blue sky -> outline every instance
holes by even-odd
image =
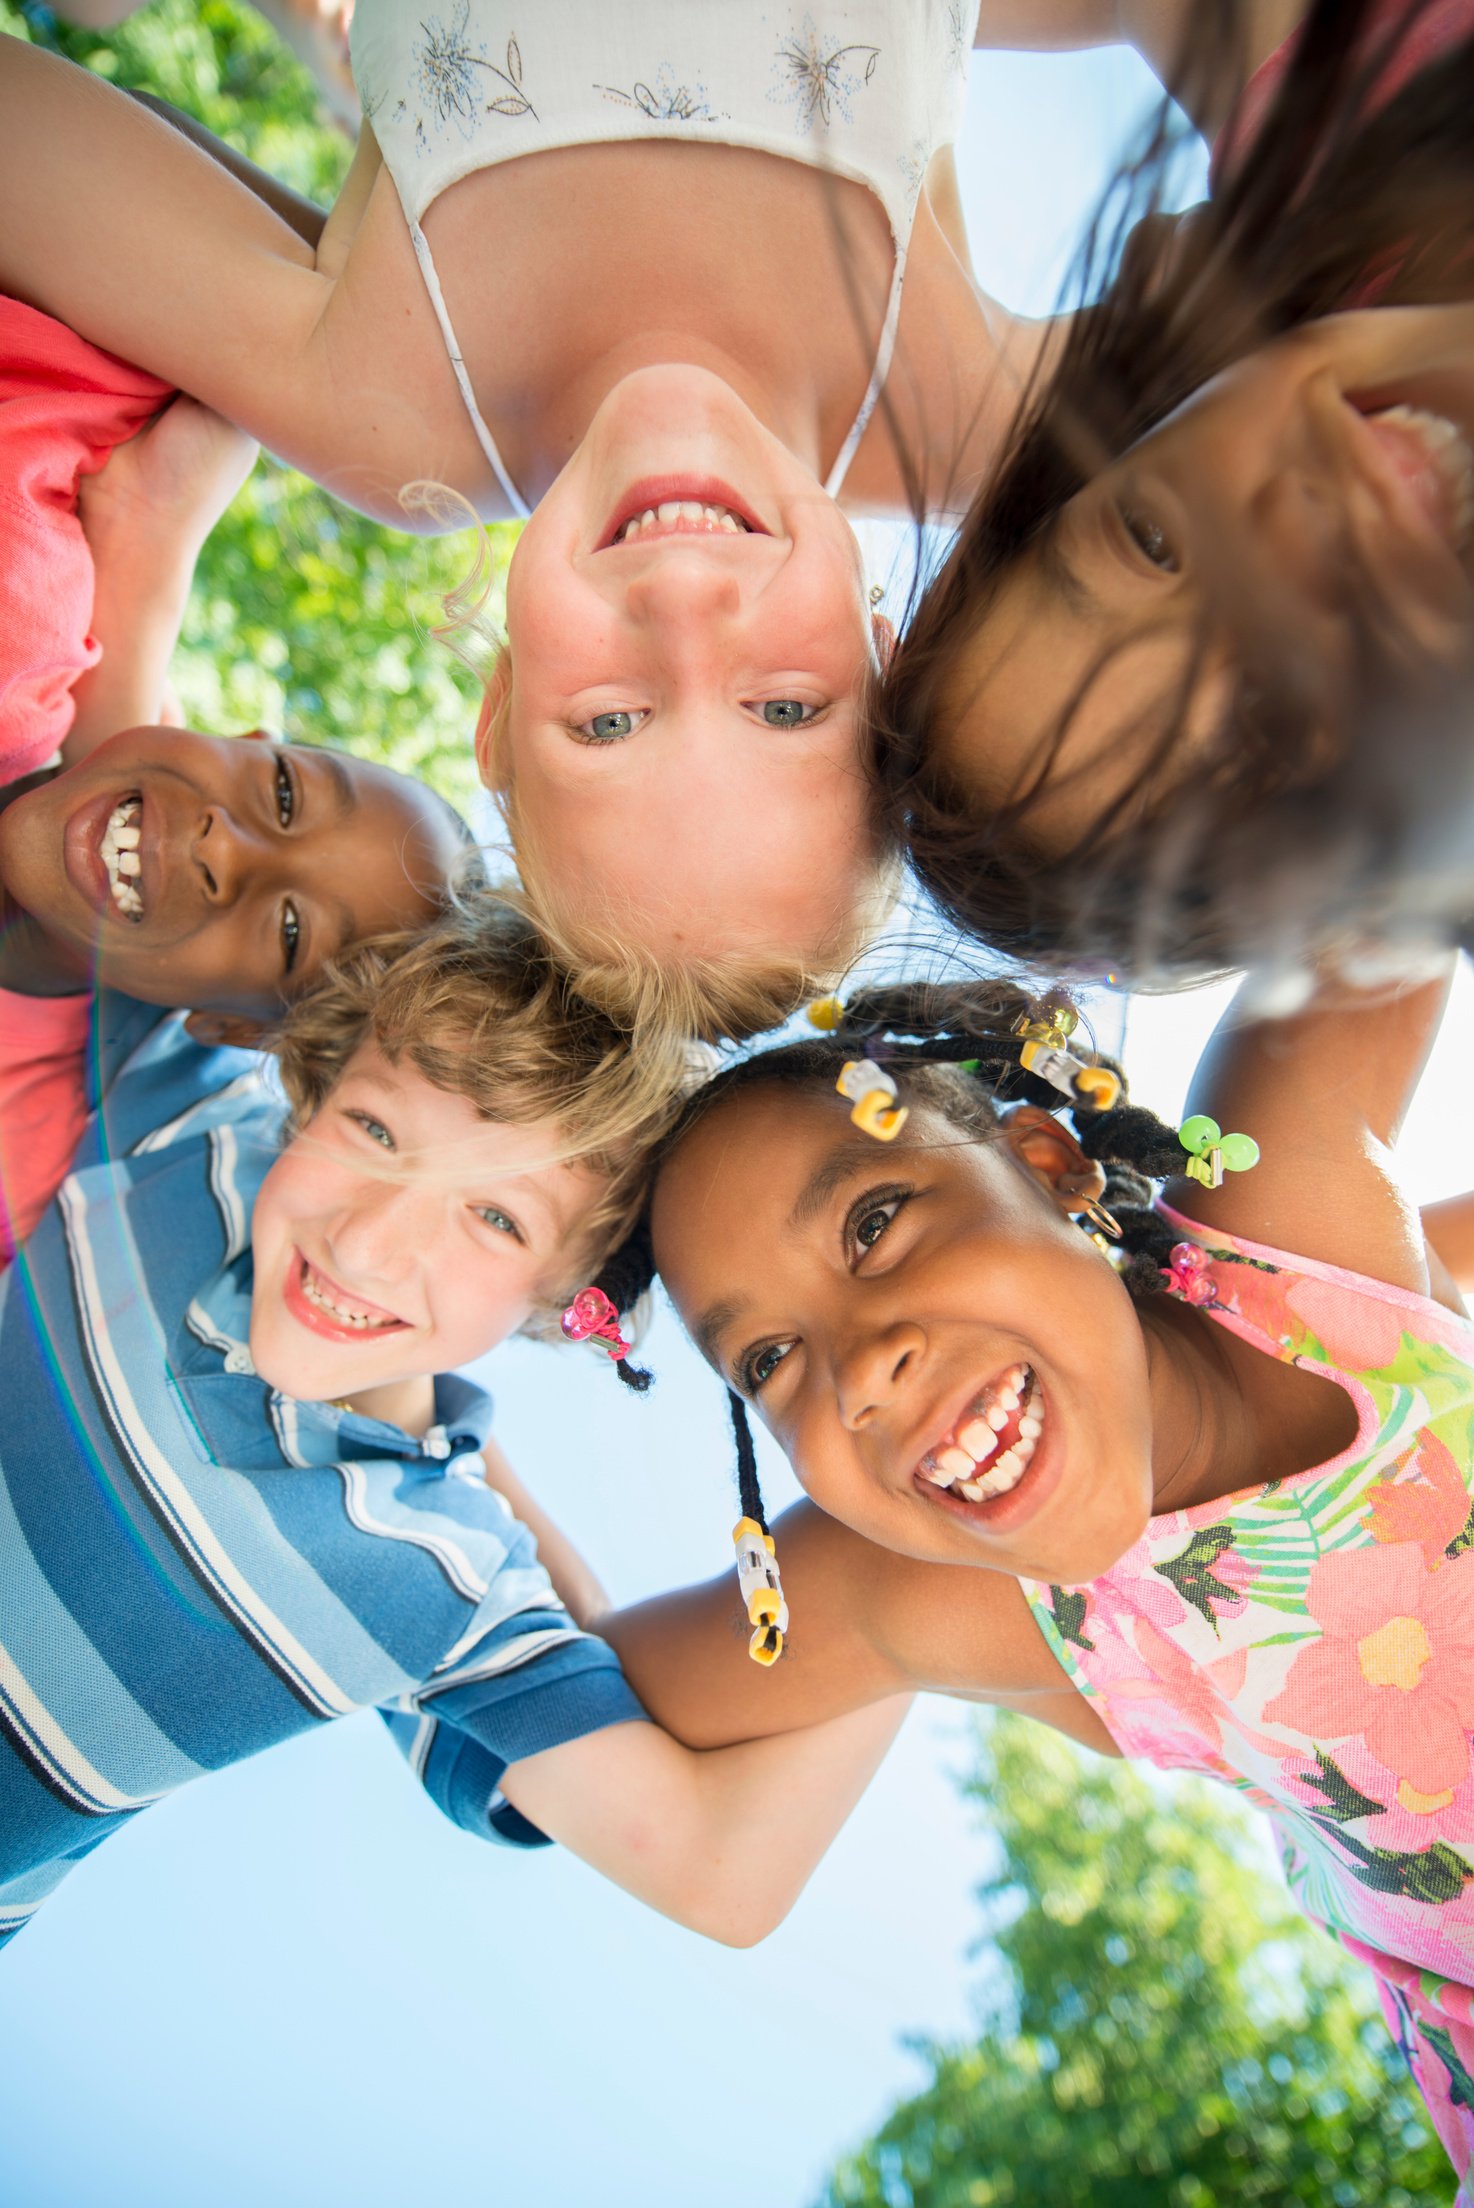
[[[829,2164],[921,2076],[899,2035],[964,2030],[974,1919],[968,1896],[987,1849],[948,1781],[965,1757],[966,1714],[926,1702],[785,1928],[749,1955],[711,1948],[649,1914],[554,1849],[529,1860],[477,1844],[435,1816],[373,1718],[333,1726],[169,1800],[110,1843],[50,1902],[0,1967],[0,2199],[6,2208],[320,2208],[385,2208],[465,2197],[498,2208],[806,2208]],[[612,1386],[603,1363],[515,1344],[490,1361],[504,1445],[625,1600],[725,1566],[733,1511],[721,1393],[664,1315],[648,1345],[661,1385],[642,1403]],[[1042,312],[1052,301],[1073,226],[1150,83],[1130,56],[979,58],[960,163],[976,264],[983,283],[1014,307]],[[1132,1007],[1125,1044],[1136,1093],[1169,1114],[1222,998],[1207,992]],[[1471,1093],[1474,1000],[1466,973],[1403,1149],[1415,1195],[1448,1192],[1438,1098]],[[763,1479],[773,1505],[794,1490],[769,1451]]]

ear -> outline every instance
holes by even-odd
[[[496,795],[504,795],[510,786],[511,775],[504,742],[504,726],[512,687],[512,668],[509,648],[505,644],[499,650],[486,684],[486,695],[476,728],[474,742],[479,775],[485,787]]]
[[[873,646],[881,673],[886,672],[897,646],[897,633],[893,622],[884,614],[875,611],[871,616],[871,629]]]
[[[192,1040],[206,1047],[231,1047],[251,1049],[259,1047],[268,1030],[268,1022],[244,1015],[192,1010],[186,1017],[184,1025]]]
[[[1012,1154],[1066,1215],[1078,1214],[1086,1202],[1098,1200],[1104,1192],[1106,1176],[1100,1162],[1087,1158],[1073,1132],[1052,1114],[1035,1105],[1017,1105],[1002,1115],[1003,1132]]]

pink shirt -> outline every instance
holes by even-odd
[[[72,683],[101,657],[91,630],[94,566],[76,513],[80,479],[102,468],[113,449],[142,428],[172,394],[168,385],[93,347],[61,323],[0,295],[0,785],[39,769],[57,752],[72,722]],[[91,996],[31,997],[0,990],[0,1268],[7,1264],[65,1175],[85,1121],[83,1069]]]
[[[86,1122],[83,1068],[92,1004],[91,994],[35,998],[0,989],[0,1270],[9,1263],[17,1247],[33,1229],[69,1167]]]
[[[88,344],[64,325],[9,298],[0,297],[0,783],[34,772],[56,753],[72,722],[71,684],[101,656],[90,630],[94,583],[92,560],[76,513],[80,479],[101,469],[115,446],[136,434],[172,394],[169,386]]]

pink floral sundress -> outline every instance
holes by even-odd
[[[1294,1896],[1375,1973],[1385,2013],[1460,2177],[1459,2203],[1474,2204],[1474,1519],[1474,1325],[1434,1302],[1339,1269],[1210,1231],[1167,1211],[1182,1237],[1173,1265],[1180,1293],[1264,1353],[1322,1373],[1348,1393],[1359,1417],[1356,1440],[1341,1456],[1298,1476],[1152,1519],[1144,1536],[1109,1572],[1078,1588],[1022,1582],[1047,1643],[1127,1755],[1224,1778],[1271,1815]]]

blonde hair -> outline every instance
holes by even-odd
[[[274,1042],[295,1131],[305,1127],[327,1099],[359,1047],[374,1043],[393,1064],[405,1059],[437,1089],[468,1098],[482,1118],[511,1125],[554,1122],[564,1143],[560,1161],[585,1163],[605,1184],[583,1213],[559,1276],[521,1331],[542,1339],[559,1339],[556,1315],[630,1231],[645,1200],[650,1152],[667,1129],[700,1070],[690,1044],[676,1031],[643,1030],[640,1046],[573,987],[514,891],[483,886],[463,892],[445,916],[425,928],[383,935],[360,943],[329,964],[287,1015]]]

